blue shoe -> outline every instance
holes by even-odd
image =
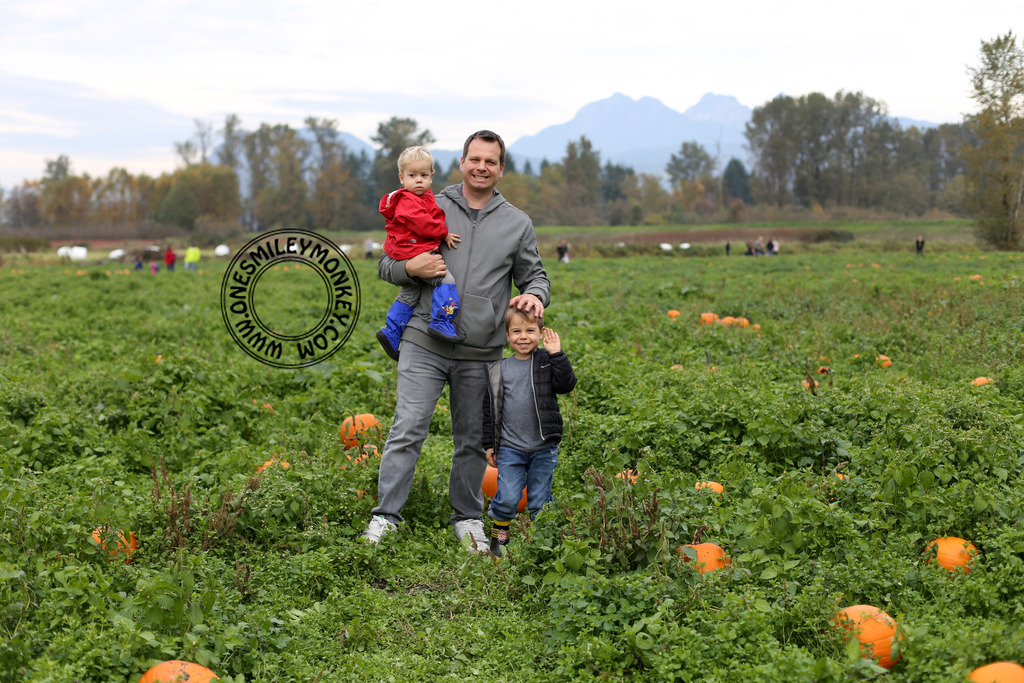
[[[386,354],[391,360],[397,361],[399,356],[399,349],[403,332],[413,314],[414,308],[400,301],[396,300],[389,309],[386,318],[385,327],[379,330],[376,334],[377,339]]]
[[[441,284],[434,288],[432,296],[431,321],[428,327],[429,334],[449,342],[458,343],[464,341],[465,335],[459,332],[454,323],[454,319],[459,310],[460,306],[457,289],[454,284]]]

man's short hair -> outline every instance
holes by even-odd
[[[430,152],[425,147],[419,146],[411,146],[402,151],[397,160],[398,169],[400,173],[404,173],[406,167],[410,164],[417,161],[428,161],[431,165],[431,171],[433,171],[433,158]]]
[[[470,143],[474,140],[479,139],[489,142],[497,142],[500,149],[499,164],[504,167],[506,155],[506,149],[504,141],[498,134],[488,130],[479,130],[468,137],[465,142],[463,152],[463,159],[467,157]]]
[[[529,323],[536,323],[542,331],[544,326],[542,317],[538,317],[530,310],[521,310],[511,305],[505,312],[504,317],[504,328],[507,333],[511,325],[513,318],[519,317]]]

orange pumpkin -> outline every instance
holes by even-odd
[[[684,552],[684,548],[689,548],[693,550],[695,555],[694,559],[689,560],[689,564],[702,575],[724,568],[731,563],[721,547],[713,543],[700,541],[703,532],[710,528],[706,525],[701,525],[695,532],[693,543],[685,545],[677,549],[677,552],[685,557],[689,554]]]
[[[806,379],[802,381],[802,383],[805,389],[809,391],[811,388],[811,380]],[[813,382],[813,386],[818,388],[819,383],[815,380]]]
[[[884,367],[890,367],[892,364],[892,360],[888,357],[884,355],[880,354],[876,358],[876,362],[879,366]]]
[[[496,467],[488,465],[486,469],[482,485],[482,492],[487,499],[493,499],[497,492],[497,487],[498,471]],[[521,513],[526,510],[527,504],[527,488],[524,486],[521,498],[517,507],[517,511]]]
[[[345,448],[354,448],[358,447],[360,440],[379,437],[381,432],[381,423],[371,414],[361,414],[347,417],[343,421],[340,428],[340,436],[342,444]]]
[[[195,663],[179,660],[171,660],[160,663],[151,668],[139,679],[138,683],[174,683],[178,681],[192,683],[208,683],[212,680],[219,680],[219,676],[207,668]]]
[[[673,320],[674,320],[680,315],[681,315],[680,311],[673,309],[672,309],[667,312],[668,317]]]
[[[256,472],[262,472],[267,468],[272,466],[279,461],[275,458],[266,461],[261,465],[257,467]],[[281,468],[286,469],[290,467],[289,463],[285,461],[280,461]]]
[[[695,489],[710,489],[717,493],[724,493],[724,486],[717,482],[713,481],[706,481],[702,482],[697,482],[695,485]]]
[[[113,547],[108,550],[108,560],[113,560],[118,559],[119,554],[124,553],[125,557],[124,562],[127,563],[131,561],[131,556],[137,548],[137,540],[129,530],[127,539],[121,530],[115,529],[108,527],[99,527],[92,532],[92,537],[101,549],[107,550],[106,539],[112,538],[115,542]]]
[[[616,478],[622,479],[628,483],[636,483],[637,479],[637,474],[635,470],[631,469],[627,469],[615,475]]]
[[[727,326],[733,325],[737,320],[732,316],[724,316],[717,321],[721,324]]]
[[[971,382],[971,386],[980,386],[989,383],[994,382],[993,378],[983,377],[978,377]]]
[[[842,628],[849,632],[859,641],[862,655],[873,658],[883,668],[891,668],[899,659],[898,655],[895,660],[891,658],[893,641],[903,638],[895,621],[885,612],[871,605],[854,605],[843,610],[834,617],[837,628]]]
[[[1014,662],[1002,661],[988,664],[976,669],[969,674],[968,680],[978,683],[1024,683],[1024,666]]]
[[[935,546],[935,558],[939,565],[949,570],[954,571],[959,568],[963,568],[965,573],[971,571],[971,567],[978,552],[974,545],[962,538],[946,536],[932,540],[925,549],[930,552]],[[929,555],[929,562],[933,559]]]
[[[750,326],[750,321],[745,317],[740,316],[735,318],[734,323],[735,324],[745,328]]]
[[[830,369],[826,366],[821,366],[815,371],[819,374],[826,374],[830,373]]]
[[[705,325],[709,325],[719,320],[719,316],[712,312],[703,312],[700,317],[700,324]]]

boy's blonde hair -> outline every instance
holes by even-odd
[[[531,310],[521,310],[511,305],[506,311],[504,315],[504,328],[507,334],[513,318],[518,317],[529,323],[536,323],[542,331],[544,326],[542,317],[537,317]]]
[[[398,158],[397,163],[400,174],[404,174],[405,168],[411,163],[418,161],[428,161],[431,165],[431,172],[433,172],[433,158],[431,154],[425,147],[419,146],[413,146],[407,148],[402,151]]]

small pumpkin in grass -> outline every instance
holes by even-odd
[[[673,320],[674,320],[680,315],[681,315],[680,311],[674,309],[670,309],[667,313],[668,317]]]
[[[951,571],[961,568],[966,572],[971,572],[971,567],[978,552],[976,547],[971,543],[960,537],[947,536],[932,540],[926,547],[926,551],[930,553],[935,548],[935,559],[939,565]],[[929,554],[929,562],[933,559]]]
[[[705,325],[709,325],[714,323],[719,320],[719,316],[712,312],[703,312],[700,317],[700,324]]]
[[[887,355],[879,354],[876,358],[876,364],[882,367],[889,367],[892,365],[892,361]]]
[[[720,494],[725,492],[724,486],[717,482],[713,481],[704,481],[702,482],[697,482],[695,485],[695,489],[709,489]]]
[[[345,448],[354,448],[358,447],[360,440],[379,437],[381,432],[381,424],[378,419],[371,414],[360,414],[344,418],[340,428],[340,437],[342,444]]]
[[[486,469],[482,485],[482,492],[487,499],[492,499],[497,495],[498,468],[488,465]],[[523,487],[522,496],[517,506],[517,512],[523,513],[527,506],[527,488]]]
[[[108,551],[108,560],[117,560],[123,554],[125,563],[130,563],[132,555],[137,548],[137,540],[130,530],[126,538],[123,531],[105,526],[96,528],[92,533],[92,537],[100,548]],[[113,543],[109,549],[107,545],[108,541]]]
[[[637,479],[637,474],[635,470],[631,469],[626,469],[616,474],[615,477],[621,479],[631,484],[636,483]]]
[[[209,669],[198,664],[181,660],[171,660],[160,663],[151,668],[139,679],[138,683],[175,683],[179,682],[198,683],[208,683],[213,680],[219,680],[219,676]]]
[[[279,461],[275,458],[263,462],[263,464],[257,467],[256,471],[261,472],[270,467],[274,465],[279,463],[282,469],[287,469],[291,466],[288,462],[284,461]]]
[[[819,383],[815,380],[804,379],[802,382],[803,387],[810,392],[812,385],[813,380],[813,387],[818,387]]]
[[[716,544],[708,542],[701,542],[702,533],[710,528],[706,525],[701,525],[695,532],[693,543],[685,545],[677,549],[680,554],[686,556],[690,555],[684,549],[689,549],[693,550],[694,558],[688,562],[692,567],[702,575],[722,569],[731,564],[723,549]]]
[[[839,612],[834,619],[837,627],[845,630],[859,641],[862,655],[873,659],[884,668],[891,668],[901,657],[892,658],[892,648],[895,641],[903,638],[896,623],[887,613],[872,605],[854,605]]]
[[[968,680],[978,683],[1024,683],[1024,667],[1015,662],[1003,661],[988,664],[975,669],[968,675]]]
[[[731,326],[736,322],[736,318],[732,316],[724,316],[718,320],[719,323],[726,326]]]
[[[975,379],[971,382],[971,386],[981,386],[989,383],[994,382],[994,379],[982,376]]]

